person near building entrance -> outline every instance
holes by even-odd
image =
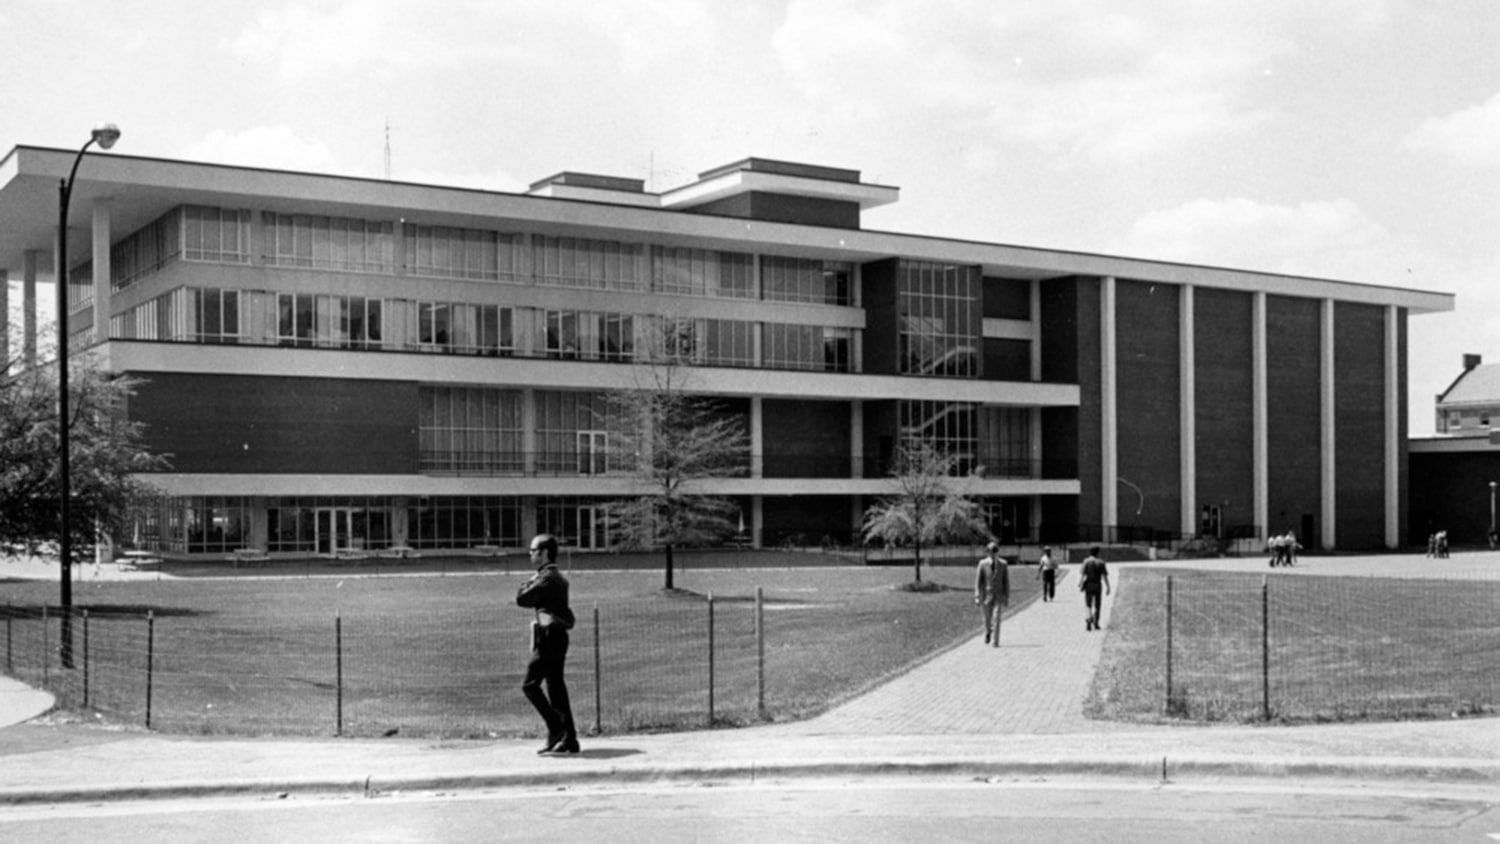
[[[1086,630],[1099,630],[1102,604],[1102,596],[1111,593],[1106,565],[1099,556],[1101,547],[1096,545],[1091,547],[1089,556],[1084,560],[1080,568],[1080,580],[1079,589],[1084,593],[1087,613]]]
[[[982,608],[985,627],[985,643],[999,648],[1001,617],[1002,610],[1009,602],[1009,579],[1006,561],[999,555],[999,544],[992,542],[987,545],[988,554],[977,563],[974,601]]]
[[[1037,578],[1041,579],[1043,585],[1042,598],[1044,602],[1050,602],[1055,598],[1056,580],[1058,564],[1052,555],[1050,547],[1044,547],[1038,565]]]
[[[576,619],[569,606],[569,583],[557,569],[558,540],[550,534],[540,534],[533,539],[530,546],[531,559],[537,568],[535,575],[519,588],[516,598],[517,606],[534,609],[535,615],[532,628],[532,650],[522,686],[523,693],[541,715],[547,730],[547,743],[538,754],[577,754],[580,749],[564,677],[564,667],[569,644],[569,632]]]

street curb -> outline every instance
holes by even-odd
[[[1467,785],[1500,784],[1500,762],[1340,758],[1311,760],[1237,760],[1161,757],[1149,759],[1127,758],[1086,761],[1033,759],[912,761],[892,759],[845,762],[772,761],[713,765],[690,763],[645,767],[594,767],[578,770],[534,770],[427,776],[367,776],[295,779],[224,780],[182,784],[151,784],[66,788],[0,788],[0,806],[218,798],[284,799],[293,796],[373,797],[414,792],[689,784],[748,785],[798,779],[952,777],[989,780],[1048,777],[1123,779],[1167,785],[1187,781],[1211,779],[1293,780],[1303,783],[1314,780]]]

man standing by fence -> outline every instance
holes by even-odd
[[[999,554],[999,545],[993,541],[987,545],[988,555],[977,563],[975,590],[975,603],[981,605],[984,617],[985,631],[985,643],[999,648],[1001,614],[1009,599],[1009,579],[1006,561]]]
[[[1100,557],[1100,546],[1091,546],[1089,555],[1083,562],[1080,569],[1080,580],[1079,589],[1084,592],[1087,612],[1086,621],[1086,630],[1099,630],[1103,595],[1109,594],[1110,590],[1107,568]]]
[[[573,627],[575,618],[569,606],[569,583],[558,571],[556,561],[558,542],[551,534],[540,534],[533,539],[530,548],[531,561],[538,566],[536,574],[519,588],[516,599],[517,606],[535,609],[531,655],[521,690],[544,720],[548,731],[547,744],[538,752],[544,754],[577,754],[580,749],[564,677],[564,668],[569,642],[568,630]],[[541,688],[545,681],[546,693]]]

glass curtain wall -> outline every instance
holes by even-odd
[[[980,463],[986,467],[986,475],[994,477],[1026,478],[1039,476],[1032,453],[1032,412],[1029,408],[986,406],[978,410],[980,450]]]
[[[519,474],[524,468],[522,449],[522,391],[474,387],[421,387],[419,391],[419,431],[420,471],[436,474]]]
[[[979,375],[982,322],[980,308],[981,277],[977,267],[948,265],[924,262],[903,262],[898,275],[899,347],[901,373],[918,375],[973,378]]]
[[[979,466],[979,442],[975,404],[936,401],[902,400],[897,404],[900,441],[904,445],[925,441],[941,452],[955,458],[954,474],[965,475]]]
[[[521,501],[518,497],[496,496],[432,496],[411,499],[407,506],[408,545],[421,549],[464,549],[482,546],[517,547],[521,546]]]

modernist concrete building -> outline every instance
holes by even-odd
[[[1005,541],[1085,540],[1127,532],[1261,536],[1293,528],[1306,546],[1379,549],[1403,542],[1407,509],[1406,342],[1409,316],[1452,308],[1449,294],[869,230],[863,212],[897,199],[897,188],[863,182],[856,171],[751,158],[705,172],[692,184],[653,194],[639,180],[563,172],[516,194],[91,153],[80,168],[71,206],[69,335],[108,369],[141,380],[127,413],[148,425],[150,447],[171,457],[172,472],[151,477],[169,502],[143,519],[138,541],[170,553],[216,554],[248,546],[291,555],[351,549],[513,547],[544,528],[588,549],[608,544],[598,508],[630,487],[602,458],[610,431],[598,421],[603,392],[632,384],[647,346],[665,337],[694,356],[690,383],[742,418],[753,442],[749,471],[706,488],[739,502],[750,540],[770,546],[792,535],[848,541],[868,503],[891,488],[883,468],[902,441],[928,440],[984,472],[973,488]],[[75,153],[21,146],[0,161],[0,268],[32,312],[55,263],[57,188]]]

